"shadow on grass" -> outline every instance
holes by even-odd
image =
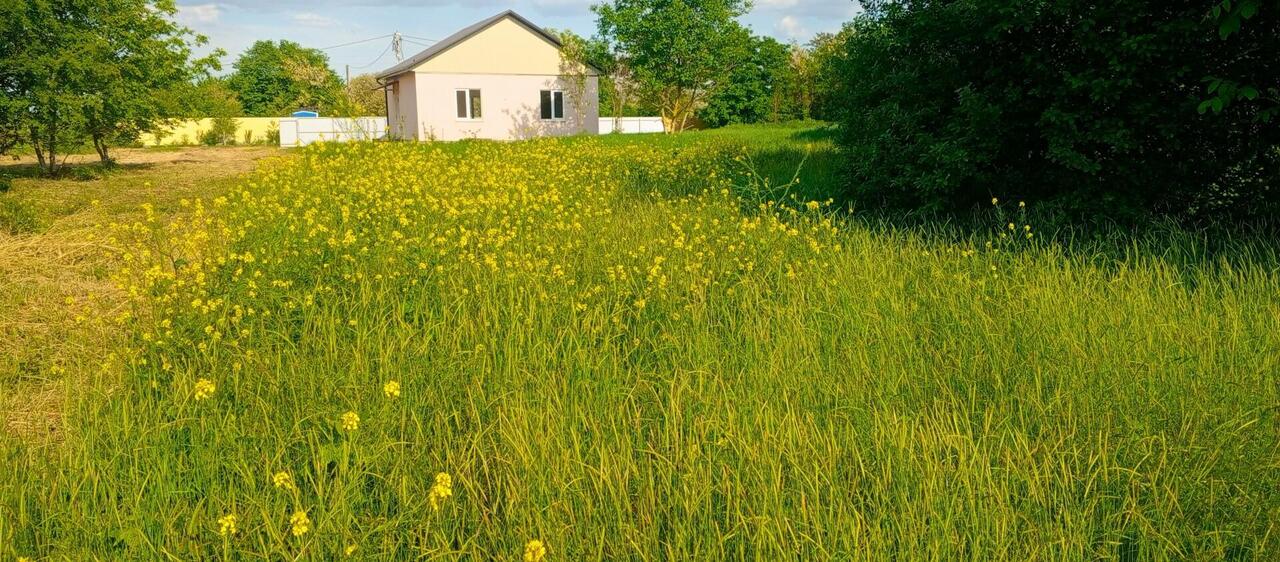
[[[800,130],[790,135],[791,140],[799,142],[822,142],[833,143],[838,139],[839,129],[835,126],[825,126],[823,127],[813,128]]]
[[[63,164],[52,175],[35,163],[22,162],[20,163],[6,163],[0,164],[0,176],[11,178],[68,180],[79,181],[94,181],[113,173],[131,171],[140,171],[155,167],[153,163],[105,164],[99,162],[85,163]]]
[[[1158,262],[1170,268],[1187,288],[1197,287],[1206,275],[1219,275],[1234,269],[1253,268],[1280,273],[1280,220],[1249,224],[1234,223],[1192,226],[1161,218],[1134,227],[1105,222],[1081,223],[1031,205],[1027,208],[1001,209],[978,203],[967,213],[945,215],[914,212],[892,212],[863,207],[844,186],[842,154],[829,140],[838,132],[835,128],[802,129],[789,135],[789,141],[746,145],[745,161],[734,160],[734,155],[743,154],[741,145],[728,144],[712,153],[713,165],[728,172],[743,199],[743,211],[751,213],[767,200],[794,207],[809,201],[831,201],[845,227],[868,230],[889,240],[912,238],[927,246],[984,249],[988,242],[1006,252],[1040,252],[1116,270],[1139,261]],[[697,193],[706,178],[686,178],[662,191],[672,194]],[[1034,238],[1024,239],[1028,224]],[[1015,223],[1015,234],[1008,233],[1009,223]],[[1019,237],[1019,244],[1010,244],[1012,236]]]

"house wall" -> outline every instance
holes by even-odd
[[[422,63],[414,70],[421,73],[496,74],[555,75],[570,74],[569,68],[562,63],[559,48],[511,18],[505,18]]]
[[[575,99],[573,79],[556,75],[431,73],[418,73],[415,77],[419,139],[456,140],[471,138],[509,140],[578,134],[599,134],[599,98],[598,77],[586,77],[582,100]],[[482,118],[474,121],[456,118],[456,89],[481,89]],[[541,121],[540,90],[559,89],[565,91],[565,120]],[[530,35],[526,30],[520,29],[526,35]]]
[[[406,72],[388,81],[388,85],[395,82],[388,97],[388,126],[391,136],[400,139],[411,139],[422,140],[421,129],[418,125],[419,121],[417,103],[416,75],[412,72]]]

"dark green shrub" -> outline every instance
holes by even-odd
[[[999,199],[1028,201],[1072,215],[1139,220],[1153,213],[1177,216],[1260,214],[1277,202],[1280,134],[1276,109],[1280,86],[1280,1],[1246,0],[1233,5],[1253,4],[1249,18],[1238,18],[1238,31],[1231,31],[1228,12],[1213,13],[1204,1],[1144,0],[1099,3],[1088,0],[971,0],[967,1],[871,0],[847,41],[842,76],[843,143],[850,191],[863,205],[952,212]],[[1209,89],[1213,76],[1231,92],[1227,99]]]
[[[67,178],[78,181],[94,181],[102,178],[106,170],[106,166],[92,165],[78,165],[64,168],[64,173]]]
[[[215,117],[211,119],[211,125],[210,129],[200,134],[200,143],[209,146],[236,144],[236,135],[238,128],[238,123],[236,119],[232,117]]]

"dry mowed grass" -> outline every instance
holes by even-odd
[[[90,376],[103,370],[104,352],[119,334],[102,314],[121,306],[119,296],[107,278],[113,265],[96,238],[99,225],[133,222],[142,215],[142,204],[150,204],[162,215],[181,213],[183,200],[215,196],[234,184],[235,178],[252,170],[260,159],[281,153],[270,147],[222,148],[192,147],[173,150],[124,149],[118,152],[119,168],[102,173],[94,163],[95,155],[72,155],[68,160],[71,173],[61,180],[36,177],[31,157],[0,163],[0,174],[14,177],[11,191],[0,194],[5,209],[17,209],[31,222],[14,229],[0,213],[0,421],[4,431],[30,437],[56,436],[59,424],[64,376]]]

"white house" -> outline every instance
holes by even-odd
[[[597,134],[599,130],[598,72],[595,68],[571,65],[561,58],[561,44],[557,38],[513,11],[507,11],[467,27],[377,75],[387,95],[387,125],[393,138],[425,140],[455,140],[468,138],[521,139],[548,135]]]

